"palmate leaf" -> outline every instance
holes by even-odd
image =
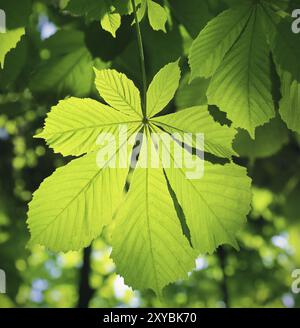
[[[269,121],[275,114],[273,101],[271,91],[272,87],[271,84],[269,54],[269,49],[266,38],[262,32],[263,29],[261,24],[262,14],[260,7],[255,7],[245,30],[228,54],[225,57],[222,63],[213,76],[208,89],[207,94],[209,104],[213,104],[218,105],[221,109],[227,113],[227,117],[232,121],[234,126],[247,129],[253,138],[256,127]]]
[[[96,87],[108,106],[90,99],[71,98],[62,101],[52,109],[46,120],[44,131],[40,134],[54,150],[67,155],[88,154],[59,169],[42,183],[29,206],[28,221],[32,243],[38,243],[56,251],[76,250],[87,245],[100,234],[104,226],[111,223],[114,217],[112,240],[112,256],[117,266],[117,271],[124,276],[126,282],[135,288],[151,288],[159,295],[164,286],[179,279],[184,279],[194,266],[194,260],[199,252],[210,253],[222,243],[228,243],[236,247],[235,233],[243,224],[250,205],[250,180],[246,174],[246,170],[232,163],[223,166],[204,162],[205,176],[189,179],[191,168],[185,161],[183,168],[178,165],[178,154],[188,152],[176,141],[173,148],[162,153],[165,146],[160,147],[156,144],[160,139],[164,142],[173,140],[171,133],[176,131],[208,134],[204,149],[220,157],[230,158],[233,153],[231,145],[235,134],[234,128],[222,126],[211,118],[206,107],[195,107],[161,117],[154,116],[164,109],[175,93],[180,77],[180,70],[177,62],[166,65],[155,77],[148,90],[149,105],[145,118],[142,113],[139,91],[125,75],[113,70],[96,71]],[[122,200],[123,191],[129,170],[129,160],[137,154],[131,153],[137,131],[143,131],[142,145],[138,155],[138,162],[134,170],[127,196]],[[110,140],[105,146],[96,141],[99,133],[110,134],[119,140],[119,128],[125,125],[128,131],[126,142],[117,142],[117,149]],[[184,235],[182,223],[177,214],[177,200],[184,212],[187,226],[190,231],[191,241]],[[111,165],[117,163],[125,149],[129,150],[125,167]],[[103,166],[99,167],[96,163],[99,154],[109,150]],[[194,154],[193,161],[198,164],[204,161]],[[170,155],[170,166],[166,165],[164,154]],[[162,81],[166,82],[163,89]]]
[[[223,111],[227,112],[227,116],[232,122],[234,127],[246,129],[253,139],[255,132],[255,128],[268,122],[275,115],[270,72],[270,49],[264,29],[265,21],[264,5],[271,10],[272,4],[266,1],[251,1],[245,0],[240,4],[224,12],[210,21],[195,40],[191,49],[189,60],[191,68],[191,78],[212,76],[207,95],[209,104],[216,105]]]

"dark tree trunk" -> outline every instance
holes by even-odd
[[[228,282],[226,273],[225,269],[226,265],[226,250],[222,247],[221,246],[218,250],[218,255],[223,275],[223,279],[221,283],[221,291],[223,296],[223,300],[227,308],[230,308],[229,294],[228,289]]]
[[[83,258],[83,263],[82,267],[80,271],[79,284],[79,291],[78,289],[79,297],[77,307],[80,308],[87,308],[92,297],[94,293],[94,291],[90,286],[89,282],[89,278],[91,270],[91,253],[92,249],[91,246],[89,247],[84,249]]]

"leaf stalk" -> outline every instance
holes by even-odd
[[[145,65],[145,60],[143,44],[141,32],[139,22],[137,15],[137,9],[136,5],[135,0],[131,0],[133,10],[136,29],[138,47],[139,51],[140,62],[142,77],[142,89],[143,87],[142,94],[142,109],[144,118],[146,118],[147,112],[146,108],[147,104],[147,81]]]

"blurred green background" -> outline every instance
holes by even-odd
[[[157,307],[300,307],[300,295],[291,293],[292,271],[300,265],[300,136],[287,130],[286,126],[277,118],[258,129],[256,141],[251,141],[246,133],[240,131],[235,142],[235,148],[242,157],[234,159],[240,164],[246,166],[253,181],[253,195],[252,208],[247,224],[238,237],[240,248],[239,252],[225,246],[221,248],[212,256],[200,255],[196,262],[196,267],[187,281],[175,283],[165,288],[163,304],[151,292],[131,290],[115,272],[115,267],[110,258],[109,231],[105,231],[103,235],[84,251],[64,254],[54,254],[39,246],[26,248],[29,236],[26,224],[27,205],[39,184],[59,166],[63,165],[70,160],[53,153],[43,142],[32,137],[42,128],[44,119],[51,106],[68,95],[98,98],[93,86],[93,67],[113,67],[125,73],[140,85],[140,76],[134,30],[129,16],[122,17],[122,25],[115,38],[100,28],[99,22],[72,16],[62,10],[67,1],[50,0],[46,1],[27,1],[22,1],[19,15],[23,18],[29,5],[26,34],[16,48],[7,55],[5,67],[0,72],[0,268],[6,271],[7,279],[7,294],[0,294],[0,307]],[[188,68],[185,58],[192,40],[209,20],[227,7],[232,1],[204,1],[196,7],[198,12],[184,12],[179,1],[164,2],[169,14],[168,31],[164,33],[151,30],[147,21],[143,21],[142,28],[146,54],[147,73],[150,80],[157,70],[167,63],[181,57],[184,76],[179,90],[173,103],[168,108],[169,113],[191,105],[206,103],[205,92],[209,81],[200,79],[187,88]],[[216,107],[209,107],[215,119],[226,123],[224,116]],[[277,78],[274,73],[274,99],[279,98],[279,92],[276,86]],[[0,0],[0,7],[15,2]]]

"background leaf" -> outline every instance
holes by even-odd
[[[207,92],[208,100],[209,104],[213,104],[218,105],[221,110],[225,111],[235,127],[240,127],[246,129],[253,138],[256,127],[267,122],[275,115],[273,101],[271,91],[272,89],[271,84],[269,54],[269,49],[266,39],[262,32],[261,19],[261,10],[258,6],[254,11],[243,33],[227,55],[225,57],[221,65],[213,76]]]
[[[34,73],[30,82],[30,87],[32,91],[39,93],[51,92],[59,96],[72,95],[79,97],[87,96],[90,92],[93,84],[94,77],[93,68],[93,60],[91,55],[85,46],[83,33],[79,31],[71,31],[64,30],[56,32],[51,38],[44,41],[41,48],[46,57],[45,59],[42,59],[39,66]]]
[[[229,9],[210,21],[204,29],[200,33],[194,41],[190,51],[189,62],[191,69],[191,81],[197,77],[211,77],[221,63],[225,55],[236,41],[244,28],[250,16],[251,12],[249,4],[243,4],[233,9]]]

